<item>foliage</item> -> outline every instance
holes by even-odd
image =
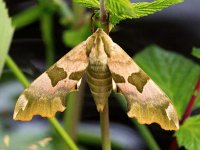
[[[200,149],[200,134],[199,130],[200,122],[200,115],[196,116],[188,118],[176,133],[175,135],[176,135],[178,142],[179,146],[183,146],[188,150],[196,150]]]
[[[194,47],[192,50],[192,55],[200,59],[200,48],[198,48]]]
[[[88,7],[91,8],[89,7],[95,8],[99,8],[100,6],[100,4],[98,0],[73,0],[74,2],[86,7]]]
[[[200,69],[199,65],[196,64],[190,60],[178,54],[171,52],[166,51],[156,46],[152,45],[152,46],[148,47],[143,51],[140,53],[136,55],[135,60],[144,70],[166,93],[172,100],[177,110],[177,112],[180,119],[182,116],[190,98],[192,96],[198,77],[200,73]]]
[[[0,0],[0,34],[1,32],[0,41],[0,77],[2,72],[2,71],[5,61],[10,45],[11,40],[13,35],[14,29],[12,26],[10,16],[9,18],[8,13],[4,3],[3,0]]]
[[[120,22],[120,21],[125,19],[128,18],[135,18],[136,16],[136,15],[130,1],[128,0],[117,0],[119,1],[111,0],[106,0],[106,3],[105,3],[107,11],[110,13],[110,20],[112,24],[116,24]]]
[[[133,3],[132,6],[136,14],[137,19],[138,18],[149,15],[150,14],[152,14],[163,9],[175,4],[182,2],[184,1],[182,0],[156,0],[152,2],[147,2]]]
[[[85,39],[90,35],[89,24],[85,24],[87,25],[84,25],[81,27],[77,29],[74,29],[66,30],[63,35],[63,40],[66,45],[72,47],[76,46],[78,44],[84,40],[82,39]]]
[[[156,0],[152,2],[144,2],[132,3],[128,0],[106,0],[105,3],[106,8],[110,15],[110,23],[114,25],[125,19],[138,18],[149,15],[175,4],[182,2],[184,1],[182,0]],[[99,1],[95,0],[86,0],[88,1],[82,0],[74,0],[74,2],[86,7],[88,7],[99,8],[100,6]]]
[[[23,26],[27,26],[27,25],[32,23],[38,19],[41,14],[42,13],[41,8],[40,6],[34,6],[18,14],[13,17],[12,18],[12,22],[16,29],[19,29],[25,27]]]

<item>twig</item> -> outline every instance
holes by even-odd
[[[180,122],[181,125],[185,120],[185,119],[189,117],[192,111],[192,108],[196,100],[197,96],[197,95],[200,91],[200,75],[196,85],[193,95],[191,97],[186,109],[182,118]]]
[[[184,122],[190,115],[192,111],[192,109],[195,103],[197,96],[200,91],[200,75],[197,82],[197,83],[195,87],[195,89],[193,94],[190,99],[185,111],[179,123],[180,123],[180,125],[184,123]],[[174,138],[171,143],[170,150],[177,150],[178,148],[178,146],[176,138]]]
[[[107,12],[105,6],[105,0],[100,0],[100,17],[101,27],[102,27],[104,31],[106,31],[107,25]]]

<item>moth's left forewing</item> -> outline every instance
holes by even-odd
[[[135,117],[140,123],[145,124],[158,123],[163,129],[170,130],[177,130],[179,127],[178,121],[178,117],[175,109],[170,100],[166,95],[149,77],[132,59],[132,58],[127,55],[122,48],[117,45],[114,42],[112,48],[110,52],[110,56],[108,59],[108,65],[112,75],[112,77],[120,91],[125,97],[127,101],[128,105],[128,117]]]
[[[17,101],[14,112],[13,118],[16,120],[22,120],[24,121],[31,120],[34,115],[40,115],[44,117],[50,117],[48,118],[54,117],[57,111],[64,111],[65,107],[65,100],[66,94],[75,89],[79,80],[80,80],[88,65],[88,58],[86,54],[86,42],[83,42],[74,48],[59,60],[51,67],[34,81],[31,84],[20,96]]]

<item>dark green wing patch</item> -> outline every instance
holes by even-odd
[[[120,75],[113,72],[112,75],[112,77],[116,84],[117,83],[125,83],[125,81],[124,77]]]
[[[75,80],[79,81],[83,75],[83,72],[84,74],[85,70],[80,70],[82,71],[73,72],[70,74],[69,79],[74,80]]]
[[[140,71],[136,73],[132,73],[128,78],[128,82],[135,86],[140,93],[142,93],[143,89],[143,88],[147,82],[150,78],[146,75],[144,71],[140,70]]]
[[[60,68],[55,65],[53,66],[52,67],[48,69],[46,73],[47,73],[49,78],[50,78],[51,82],[51,83],[53,87],[57,85],[58,82],[66,78],[67,78],[67,74],[64,70],[63,68]]]

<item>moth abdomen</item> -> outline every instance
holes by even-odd
[[[104,65],[101,66],[103,67],[98,66],[100,70],[92,69],[96,67],[89,65],[87,69],[87,81],[89,85],[90,89],[91,92],[95,102],[97,106],[97,110],[101,112],[102,111],[103,111],[104,106],[112,90],[112,79],[111,74],[108,68],[108,66]]]

